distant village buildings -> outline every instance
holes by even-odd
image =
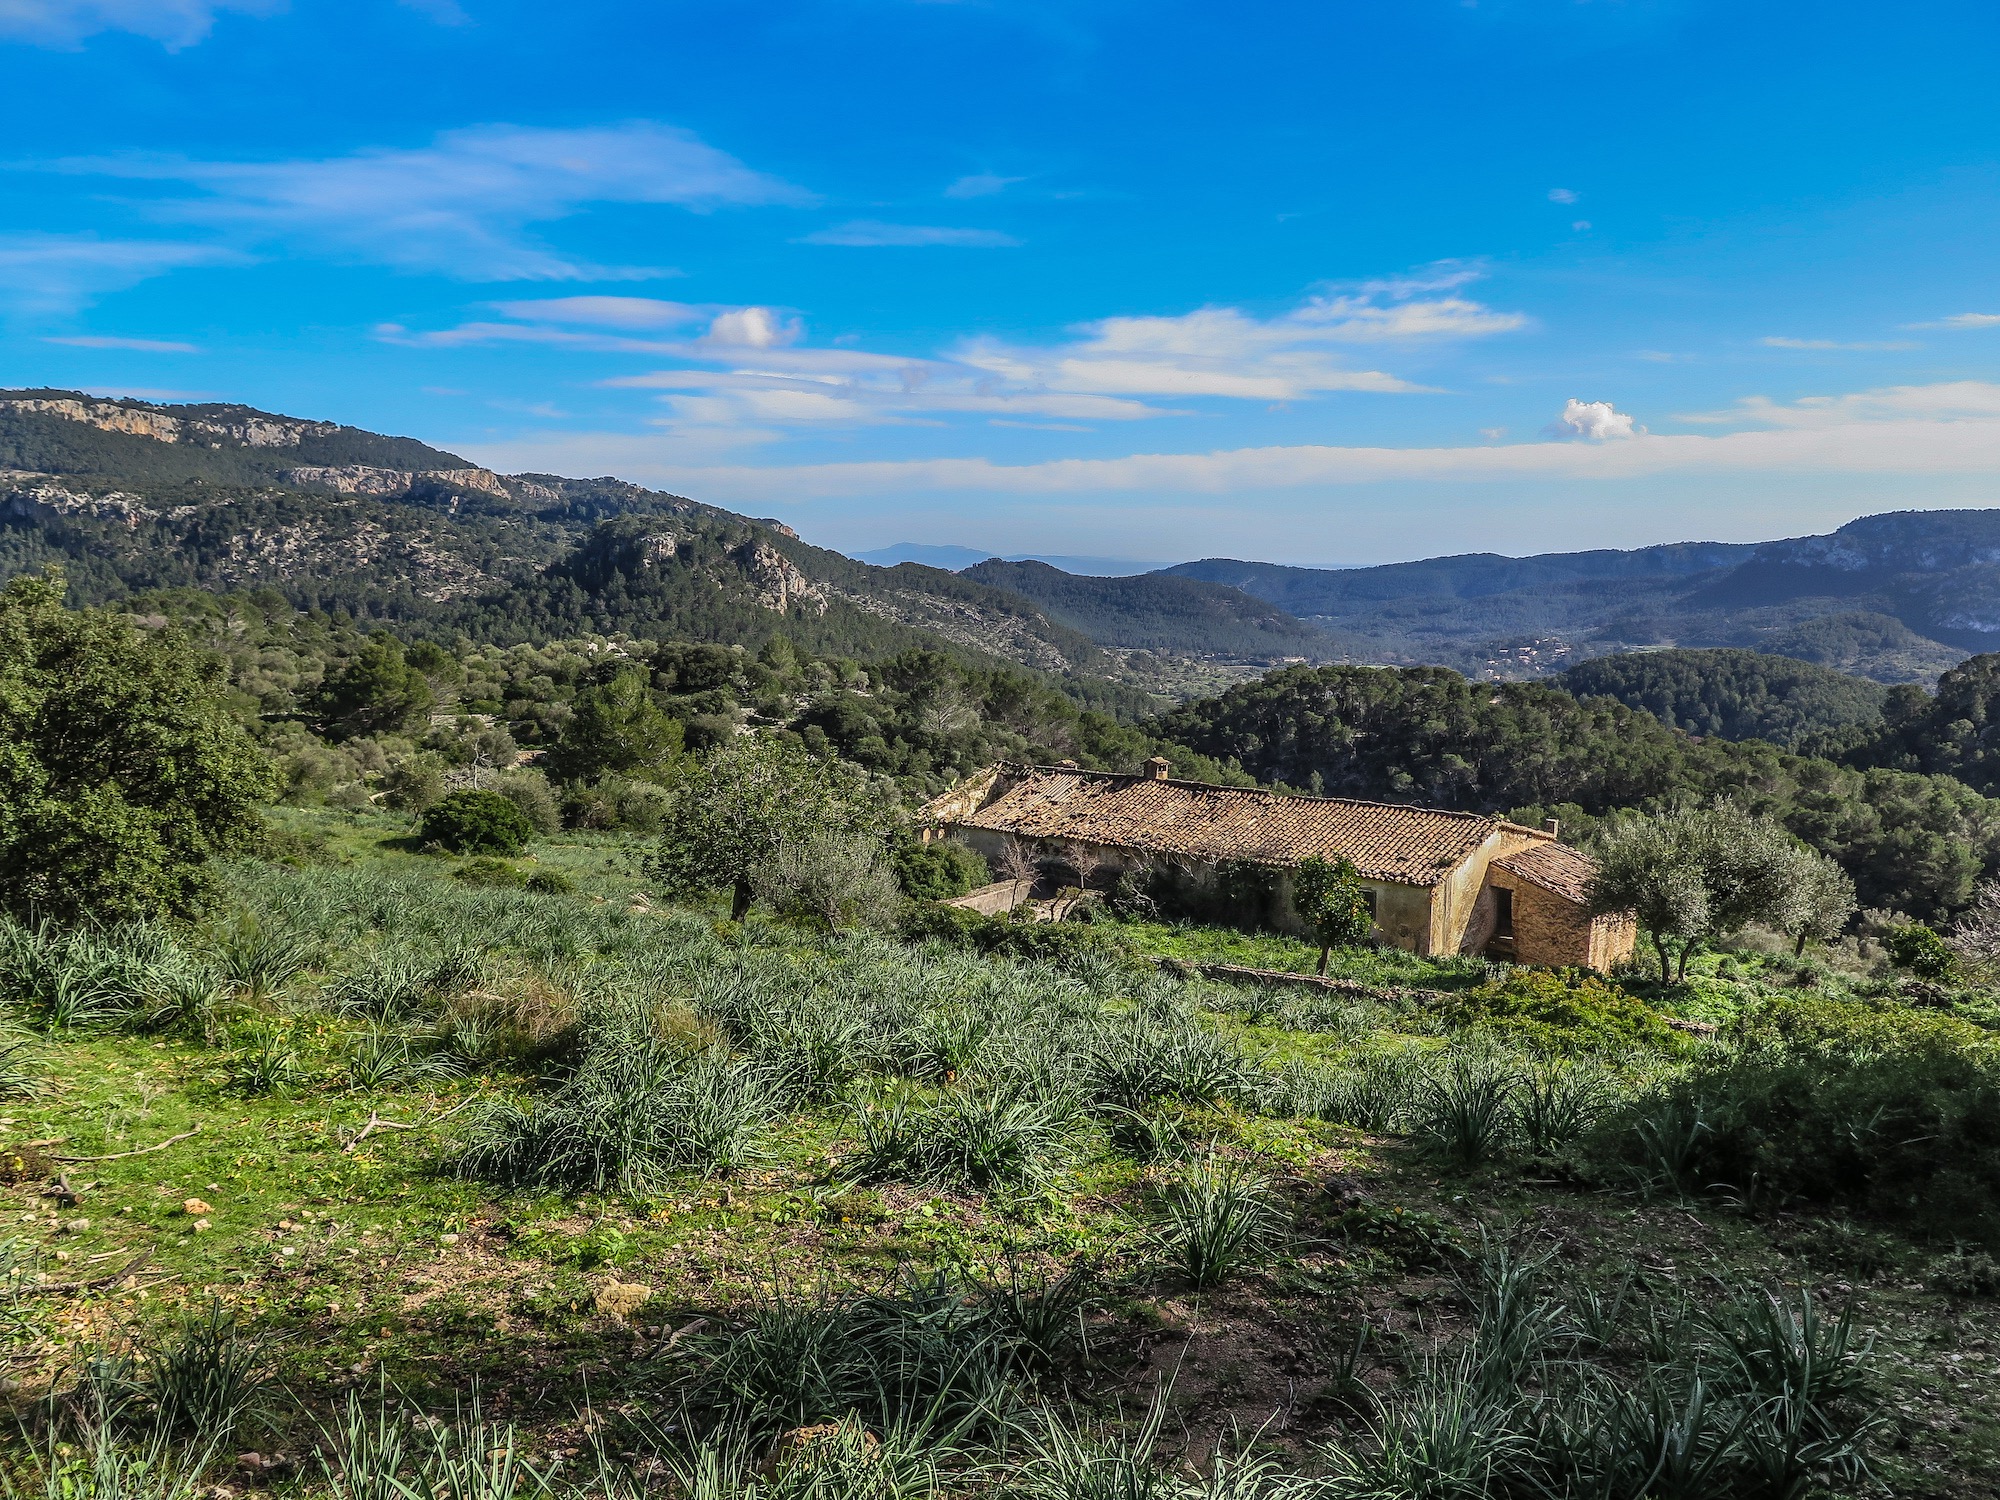
[[[927,805],[927,836],[948,836],[984,855],[1000,870],[1053,862],[1091,866],[1094,886],[1109,884],[1120,872],[1144,872],[1201,890],[1250,869],[1264,872],[1262,921],[1275,929],[1305,934],[1290,901],[1290,869],[1312,856],[1351,860],[1371,892],[1377,935],[1382,941],[1422,955],[1477,954],[1540,966],[1579,965],[1606,971],[1633,951],[1637,928],[1629,915],[1591,915],[1586,901],[1591,861],[1559,840],[1555,828],[1532,829],[1484,814],[1273,792],[1174,779],[1166,760],[1155,758],[1140,776],[1002,762],[976,774]],[[996,893],[1006,905],[1026,894],[1020,890]]]

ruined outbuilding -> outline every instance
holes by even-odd
[[[1138,871],[1200,886],[1260,871],[1264,924],[1304,935],[1290,899],[1290,869],[1310,857],[1351,860],[1369,889],[1378,938],[1421,955],[1468,953],[1538,965],[1581,965],[1605,971],[1632,952],[1637,929],[1629,915],[1592,915],[1587,900],[1591,860],[1559,840],[1555,827],[1532,829],[1494,816],[1426,807],[1288,794],[1175,779],[1157,757],[1140,776],[1002,762],[970,777],[926,807],[927,836],[951,837],[987,857],[997,870],[1017,876],[1038,865],[1067,864],[1096,886]]]

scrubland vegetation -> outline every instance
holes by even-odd
[[[388,815],[290,814],[295,862],[229,865],[222,904],[193,926],[7,927],[0,962],[15,1038],[8,1049],[8,1366],[23,1424],[13,1482],[88,1494],[190,1492],[216,1482],[350,1495],[656,1492],[1376,1495],[1979,1494],[2000,1443],[1990,1410],[2000,1274],[2000,1059],[1986,1027],[1808,959],[1709,956],[1679,989],[1336,949],[1331,987],[1232,987],[1136,956],[1167,928],[1102,923],[1028,961],[947,940],[822,930],[655,904],[615,839],[545,839],[531,864],[568,882],[567,895],[457,880],[474,859],[410,853],[410,823]]]
[[[367,1500],[512,1500],[533,1496],[1238,1500],[1990,1494],[2000,1459],[2000,1004],[2000,892],[1936,929],[1878,913],[1851,922],[1853,886],[1827,880],[1794,931],[1795,893],[1833,867],[1755,809],[1681,807],[1605,822],[1606,869],[1658,914],[1659,961],[1606,977],[1364,947],[1350,870],[1314,871],[1311,944],[1179,920],[1121,882],[1060,923],[983,918],[935,902],[987,874],[971,856],[910,840],[900,810],[963,756],[1067,742],[1109,759],[1162,741],[940,658],[898,659],[860,680],[783,650],[700,658],[733,674],[710,725],[658,677],[696,659],[678,647],[533,658],[573,675],[544,732],[500,683],[529,657],[348,637],[342,661],[261,697],[251,671],[17,583],[0,602],[0,785],[8,795],[0,892],[0,1351],[14,1423],[0,1465],[13,1490],[67,1500],[164,1500],[249,1490]],[[68,726],[117,722],[146,758],[89,757]],[[541,739],[549,772],[512,770],[513,730]],[[851,710],[894,732],[846,740],[826,727]],[[329,794],[301,774],[316,756],[348,758]],[[175,785],[209,788],[203,819],[176,816]],[[232,715],[231,692],[282,707]]]

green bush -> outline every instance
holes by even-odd
[[[1653,1008],[1621,990],[1589,976],[1572,977],[1557,971],[1516,969],[1503,980],[1445,996],[1436,1003],[1437,1014],[1452,1028],[1489,1032],[1542,1055],[1621,1057],[1636,1051],[1679,1052],[1688,1045]]]
[[[526,881],[526,889],[539,894],[573,894],[576,889],[575,881],[565,872],[550,867],[531,872]]]
[[[515,866],[502,859],[481,855],[470,860],[452,872],[453,878],[468,884],[485,887],[520,889],[528,883],[528,878]]]
[[[910,941],[938,941],[988,954],[998,954],[1065,965],[1083,961],[1108,959],[1123,964],[1137,964],[1137,952],[1125,937],[1104,927],[1077,923],[1044,923],[1020,922],[935,903],[912,903],[898,918],[898,933]]]
[[[945,838],[926,844],[910,838],[898,841],[891,850],[890,862],[903,895],[918,900],[941,901],[959,897],[992,879],[985,861],[969,848]]]
[[[1691,1189],[1723,1191],[1759,1204],[1805,1203],[1872,1213],[1918,1227],[2000,1244],[2000,1041],[1976,1025],[1944,1014],[1814,997],[1771,1001],[1741,1018],[1731,1032],[1732,1049],[1702,1059],[1688,1074],[1654,1088],[1595,1132],[1589,1145],[1619,1169],[1668,1179]]]
[[[1940,934],[1924,924],[1913,923],[1897,929],[1887,935],[1884,944],[1896,966],[1911,970],[1920,980],[1945,981],[1953,977],[1956,956]]]
[[[535,829],[514,801],[497,792],[479,789],[465,789],[448,794],[424,813],[421,825],[421,838],[428,843],[436,843],[455,853],[513,856],[520,854],[534,835]]]

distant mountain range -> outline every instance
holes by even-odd
[[[1000,555],[978,549],[946,544],[925,544],[902,542],[887,547],[848,554],[857,560],[881,566],[893,566],[907,561],[955,571],[963,571]],[[1013,562],[1030,561],[1045,563],[1069,573],[1087,576],[1127,576],[1156,571],[1163,565],[1159,562],[1101,557],[1032,553],[1006,554],[1002,560]]]
[[[1827,535],[1751,544],[1685,543],[1626,551],[1605,550],[1516,558],[1479,554],[1352,570],[1321,570],[1214,558],[1180,565],[1168,574],[1237,587],[1337,637],[1354,659],[1438,663],[1501,678],[1539,675],[1613,652],[1669,646],[1747,648],[1809,661],[1889,682],[1928,679],[1967,655],[2000,647],[2000,511],[1898,512],[1860,518]]]
[[[860,560],[806,544],[786,527],[608,478],[497,474],[418,441],[229,405],[167,406],[61,390],[0,391],[0,577],[60,561],[83,597],[106,600],[163,588],[276,589],[300,606],[507,641],[589,630],[757,644],[782,631],[813,651],[873,654],[919,646],[968,651],[1054,673],[1090,692],[1206,690],[1286,661],[1443,665],[1493,679],[1542,677],[1612,653],[1673,647],[1747,648],[1888,682],[1928,680],[1969,654],[2000,648],[2000,510],[1909,512],[1863,517],[1829,535],[1753,544],[1693,543],[1512,558],[1484,553],[1365,568],[1319,569],[1215,558],[1123,575],[1107,559],[1005,560],[907,543]]]

